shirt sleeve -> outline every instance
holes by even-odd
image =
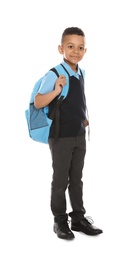
[[[57,75],[52,71],[48,71],[44,76],[42,79],[41,85],[39,89],[38,93],[42,94],[46,94],[50,92],[54,89],[55,81],[56,83]]]

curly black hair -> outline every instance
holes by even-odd
[[[85,35],[83,31],[81,31],[83,30],[77,27],[69,27],[65,29],[63,33],[61,38],[61,42],[62,42],[64,37],[67,35],[74,35],[72,34],[79,35],[85,37]]]

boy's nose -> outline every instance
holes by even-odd
[[[74,51],[74,53],[78,53],[78,48],[75,48]]]

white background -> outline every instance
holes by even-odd
[[[128,27],[129,21],[127,1],[82,0],[78,1],[44,1],[38,0],[34,1],[24,0],[20,1],[16,0],[9,1],[3,0],[0,4],[0,90],[0,119],[0,148],[1,152],[0,171],[0,260],[15,260],[67,259],[86,259],[90,260],[129,259],[128,244],[128,234],[129,230],[128,221],[129,216],[128,203],[129,192],[128,183],[129,165],[128,161],[129,139],[129,127],[128,118],[129,106],[128,102],[129,74],[129,32]],[[91,237],[75,232],[75,240],[70,242],[58,239],[53,230],[53,217],[50,210],[50,190],[52,173],[50,152],[48,146],[33,142],[28,136],[25,114],[34,82],[49,69],[62,61],[62,57],[58,53],[57,47],[60,42],[61,35],[64,29],[72,26],[76,26],[82,28],[86,34],[87,52],[84,59],[80,64],[86,71],[86,90],[90,121],[91,135],[90,142],[87,141],[87,153],[84,170],[84,200],[88,215],[92,216],[95,225],[103,229],[104,233],[97,237]],[[68,200],[68,211],[71,210]]]

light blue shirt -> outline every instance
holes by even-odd
[[[54,88],[55,83],[57,78],[57,76],[53,71],[49,70],[44,76],[42,80],[40,88],[38,92],[38,93],[43,94],[45,94],[52,91]],[[73,76],[79,79],[79,77],[81,74],[79,67],[78,65],[78,71],[76,72],[72,70],[68,64],[64,61],[62,63],[63,65],[66,69],[70,75],[71,76]],[[83,69],[83,73],[85,76],[85,73]]]

